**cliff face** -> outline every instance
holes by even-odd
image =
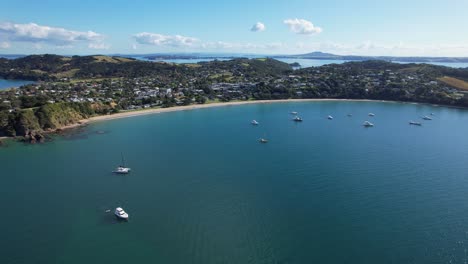
[[[57,103],[42,106],[38,108],[21,110],[11,113],[4,111],[0,112],[0,136],[40,137],[43,132],[60,128],[68,125],[73,124],[94,114],[93,106],[89,104],[71,103]]]

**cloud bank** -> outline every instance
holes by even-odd
[[[51,44],[62,45],[70,44],[74,42],[98,42],[104,39],[103,35],[97,33],[92,31],[81,32],[57,27],[42,26],[34,23],[22,24],[17,24],[6,22],[4,23],[0,23],[0,34],[7,39],[11,41],[16,41],[31,42],[35,43],[39,42],[43,42]]]
[[[154,33],[143,32],[136,34],[133,36],[137,43],[142,44],[158,46],[177,47],[189,47],[193,46],[199,42],[199,40],[195,38],[178,35],[166,35]]]

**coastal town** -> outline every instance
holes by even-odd
[[[466,102],[464,90],[450,85],[430,71],[418,70],[411,71],[401,70],[401,66],[384,62],[372,62],[380,66],[365,67],[366,62],[334,64],[317,67],[283,71],[281,74],[249,75],[241,68],[226,69],[207,66],[209,62],[184,66],[192,70],[175,78],[157,74],[139,77],[83,78],[64,77],[53,81],[41,81],[15,89],[0,91],[0,110],[12,112],[22,109],[61,102],[86,103],[106,105],[109,113],[121,111],[195,104],[232,101],[299,98],[340,98],[363,99],[380,99],[462,105]]]

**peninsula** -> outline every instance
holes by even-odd
[[[135,111],[149,109],[153,112],[160,112],[175,106],[184,106],[186,110],[196,105],[219,104],[227,102],[247,102],[265,100],[310,99],[360,99],[401,101],[430,103],[454,106],[468,107],[468,69],[458,69],[426,64],[401,64],[375,60],[327,65],[294,70],[291,65],[269,58],[258,58],[254,59],[240,58],[223,61],[202,62],[194,64],[178,64],[142,61],[122,57],[97,55],[88,56],[33,55],[15,59],[0,59],[0,78],[32,80],[37,82],[19,88],[0,91],[0,137],[18,137],[34,142],[43,138],[43,133],[67,127],[89,119],[94,120],[111,117],[115,114],[125,112],[117,116],[135,115]]]

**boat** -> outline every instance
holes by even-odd
[[[413,121],[410,121],[409,124],[412,125],[422,126],[422,123]]]
[[[432,118],[428,116],[421,117],[425,120],[432,120]]]
[[[334,119],[333,118],[330,114],[327,118],[330,120]]]
[[[114,212],[114,213],[119,219],[123,219],[126,220],[130,217],[129,216],[121,207],[117,207]]]
[[[131,170],[130,168],[126,167],[125,166],[125,161],[122,153],[122,161],[121,165],[118,166],[113,172],[113,173],[120,174],[128,174]]]
[[[294,111],[289,114],[296,115],[299,113]]]
[[[369,112],[368,116],[372,117],[376,115],[372,113],[370,113]]]
[[[347,114],[348,117],[352,117],[352,114]]]
[[[302,122],[303,120],[303,119],[297,116],[295,117],[294,117],[293,121],[298,122]]]
[[[429,114],[433,116],[434,114],[435,113],[431,113]]]
[[[374,124],[368,121],[365,121],[363,124],[363,126],[368,127],[373,127],[374,125]]]
[[[259,124],[256,120],[252,120],[251,123],[253,125],[258,125]]]
[[[260,138],[259,141],[261,143],[267,143],[268,141],[268,140],[264,138]]]

